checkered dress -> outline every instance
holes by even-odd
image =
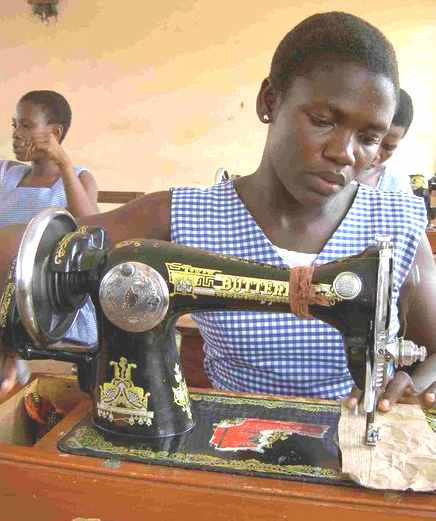
[[[205,343],[205,369],[212,384],[217,388],[226,390],[317,397],[333,399],[346,395],[351,390],[352,380],[347,368],[342,338],[337,330],[318,320],[302,320],[291,314],[256,312],[223,312],[196,313],[193,317],[197,322]],[[235,192],[232,180],[206,188],[176,188],[172,192],[171,227],[172,241],[186,245],[282,267],[287,267]],[[414,259],[417,247],[426,225],[425,207],[419,198],[398,193],[383,192],[361,185],[346,216],[315,260],[315,265],[327,263],[340,257],[358,254],[371,244],[376,234],[390,235],[394,240],[395,252],[393,302],[397,301],[401,287]],[[391,334],[396,334],[399,328],[396,304],[392,311]]]

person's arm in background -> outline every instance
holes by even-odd
[[[99,214],[87,216],[78,220],[79,225],[90,225],[102,227],[107,231],[110,240],[112,244],[123,240],[137,238],[151,238],[168,241],[171,241],[170,224],[171,202],[171,195],[169,191],[149,193],[111,211]]]
[[[2,296],[6,285],[8,274],[12,260],[15,256],[20,244],[22,235],[26,225],[19,224],[5,227],[0,229],[0,242],[2,246],[0,249],[0,293]],[[3,398],[15,385],[17,378],[17,369],[15,357],[9,355],[7,346],[2,345],[2,341],[0,337],[0,398]]]
[[[50,159],[57,165],[61,172],[62,177],[67,200],[67,208],[77,219],[85,216],[94,214],[98,212],[97,199],[97,186],[92,174],[88,171],[83,171],[80,176],[77,176],[70,158],[53,133],[40,133],[32,136],[31,150],[28,152],[34,157],[38,157],[38,155],[42,155]]]
[[[89,170],[84,170],[77,176],[73,169],[75,177],[85,192],[89,203],[89,207],[79,201],[77,184],[71,180],[75,179],[70,175],[70,170],[68,167],[68,179],[63,172],[63,180],[67,201],[67,210],[71,212],[75,217],[80,218],[88,215],[92,215],[99,212],[97,203],[98,189],[95,179]]]

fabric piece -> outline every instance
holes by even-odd
[[[436,490],[436,432],[433,432],[423,411],[418,405],[398,404],[387,414],[376,413],[376,424],[380,431],[380,439],[375,447],[370,447],[364,444],[366,421],[366,416],[362,414],[355,415],[342,404],[341,417],[339,423],[339,444],[342,455],[342,472],[361,485],[369,488],[380,489],[426,491]]]
[[[342,337],[337,330],[319,320],[303,320],[290,313],[208,311],[193,314],[205,343],[205,369],[210,381],[215,388],[231,391],[251,392],[336,399],[349,393],[353,384],[347,366]],[[174,242],[284,268],[288,266],[241,200],[231,180],[208,188],[177,188],[172,191],[171,222],[171,238]],[[392,320],[390,326],[391,336],[396,335],[399,327],[396,306],[399,291],[414,259],[418,242],[424,233],[427,222],[426,211],[421,198],[384,192],[360,185],[353,203],[346,216],[316,258],[315,266],[360,253],[373,242],[376,234],[393,236],[395,251]]]

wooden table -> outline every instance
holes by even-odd
[[[132,521],[155,519],[162,521],[202,520],[227,521],[285,520],[356,521],[400,521],[436,518],[436,495],[374,491],[334,485],[324,485],[267,478],[249,477],[198,470],[191,470],[127,462],[114,463],[109,460],[63,454],[56,449],[57,440],[80,420],[90,407],[90,401],[76,390],[71,390],[71,379],[68,396],[64,396],[66,402],[78,402],[60,423],[34,446],[17,445],[3,432],[3,440],[0,444],[0,521],[71,521],[75,520]],[[0,420],[3,426],[10,425],[21,396],[16,392],[0,408]],[[50,376],[55,385],[61,380],[61,376]]]
[[[436,254],[436,228],[428,228],[426,233],[430,243],[433,253]]]

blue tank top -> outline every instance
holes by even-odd
[[[0,161],[0,228],[12,224],[27,223],[43,209],[54,206],[67,207],[67,201],[62,178],[58,179],[52,187],[22,187],[18,186],[22,179],[29,171],[30,167],[25,164],[13,165],[8,168],[8,161]],[[97,342],[96,318],[94,307],[90,299],[88,299],[77,315],[76,319],[66,334],[65,340],[78,341],[85,344],[92,345]],[[88,169],[81,167],[74,167],[77,176]]]
[[[213,386],[225,390],[327,398],[334,399],[348,394],[352,386],[352,380],[347,367],[342,338],[337,330],[318,320],[302,320],[291,314],[252,312],[227,312],[196,313],[193,317],[197,322],[204,340],[205,369]],[[206,188],[178,188],[172,190],[171,223],[171,237],[174,242],[281,267],[287,266],[253,218],[237,194],[232,180]],[[418,244],[426,228],[426,211],[420,198],[405,194],[384,192],[360,185],[352,205],[341,223],[316,258],[315,265],[323,264],[341,257],[358,254],[370,245],[377,234],[388,235],[393,238],[395,248],[393,306],[390,334],[395,335],[399,329],[397,303],[400,289],[412,265]]]

